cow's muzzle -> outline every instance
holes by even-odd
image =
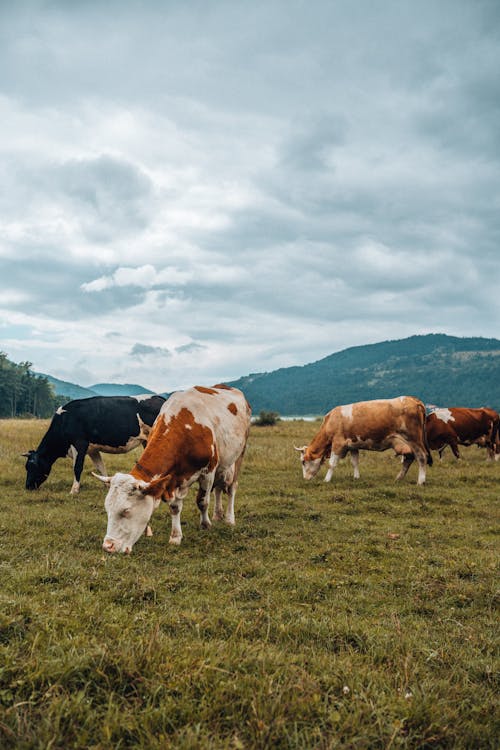
[[[103,550],[111,554],[118,552],[122,552],[125,554],[131,554],[131,547],[123,547],[122,543],[116,540],[110,538],[106,538],[103,543]]]

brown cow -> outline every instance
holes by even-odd
[[[359,449],[382,451],[393,447],[397,455],[402,455],[403,465],[396,479],[402,479],[406,474],[410,465],[416,457],[419,467],[417,484],[424,484],[426,475],[426,464],[432,465],[432,458],[426,444],[425,433],[425,407],[421,401],[411,396],[402,396],[391,399],[367,401],[336,407],[325,416],[319,431],[308,446],[296,448],[301,454],[304,479],[310,479],[315,476],[324,460],[329,457],[329,468],[324,481],[330,481],[334,469],[339,461],[349,453],[354,467],[354,478],[359,478]]]
[[[475,444],[488,449],[489,458],[496,458],[500,455],[498,434],[499,428],[499,414],[491,408],[484,408],[444,407],[435,409],[426,417],[426,429],[429,446],[432,450],[438,450],[440,458],[445,448],[449,445],[456,458],[460,458],[458,445],[468,446]]]
[[[242,392],[223,384],[211,387],[197,386],[185,391],[172,394],[162,407],[151,432],[145,451],[129,473],[117,473],[113,477],[97,476],[109,486],[105,507],[108,514],[108,525],[103,547],[105,551],[130,553],[134,544],[148,526],[150,516],[163,498],[169,505],[172,522],[170,543],[180,545],[182,537],[180,518],[184,499],[192,483],[198,482],[199,488],[196,499],[200,514],[200,522],[203,529],[211,526],[208,511],[211,489],[215,492],[215,520],[224,520],[231,525],[235,524],[234,503],[239,473],[249,432],[251,412]],[[229,495],[225,516],[222,507],[222,491]]]

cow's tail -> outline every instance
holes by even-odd
[[[432,467],[433,464],[433,460],[432,456],[427,437],[426,424],[426,410],[424,405],[422,403],[423,413],[423,420],[422,427],[424,447],[425,447],[427,458],[427,464]]]
[[[498,417],[493,420],[491,435],[491,444],[494,456],[499,450],[499,445],[497,445],[497,442],[499,434],[500,423],[500,419]]]

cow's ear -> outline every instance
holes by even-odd
[[[164,494],[169,494],[169,486],[172,481],[172,475],[170,474],[159,477],[146,484],[141,484],[138,488],[143,494],[157,498]]]
[[[98,474],[94,472],[92,472],[92,475],[101,481],[105,484],[109,486],[111,481],[111,477],[107,476],[103,476]]]

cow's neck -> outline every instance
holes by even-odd
[[[137,478],[150,482],[153,477],[165,476],[171,474],[176,483],[180,485],[213,461],[215,454],[212,442],[212,435],[208,428],[195,422],[191,414],[184,409],[179,414],[172,417],[166,425],[160,421],[156,423],[143,453],[131,473]]]
[[[37,453],[41,456],[52,465],[58,458],[67,456],[71,444],[69,440],[62,435],[56,434],[53,430],[49,429],[42,439],[37,449]]]
[[[331,444],[331,437],[327,436],[326,430],[322,427],[308,446],[308,453],[311,459],[324,458],[329,453]]]

